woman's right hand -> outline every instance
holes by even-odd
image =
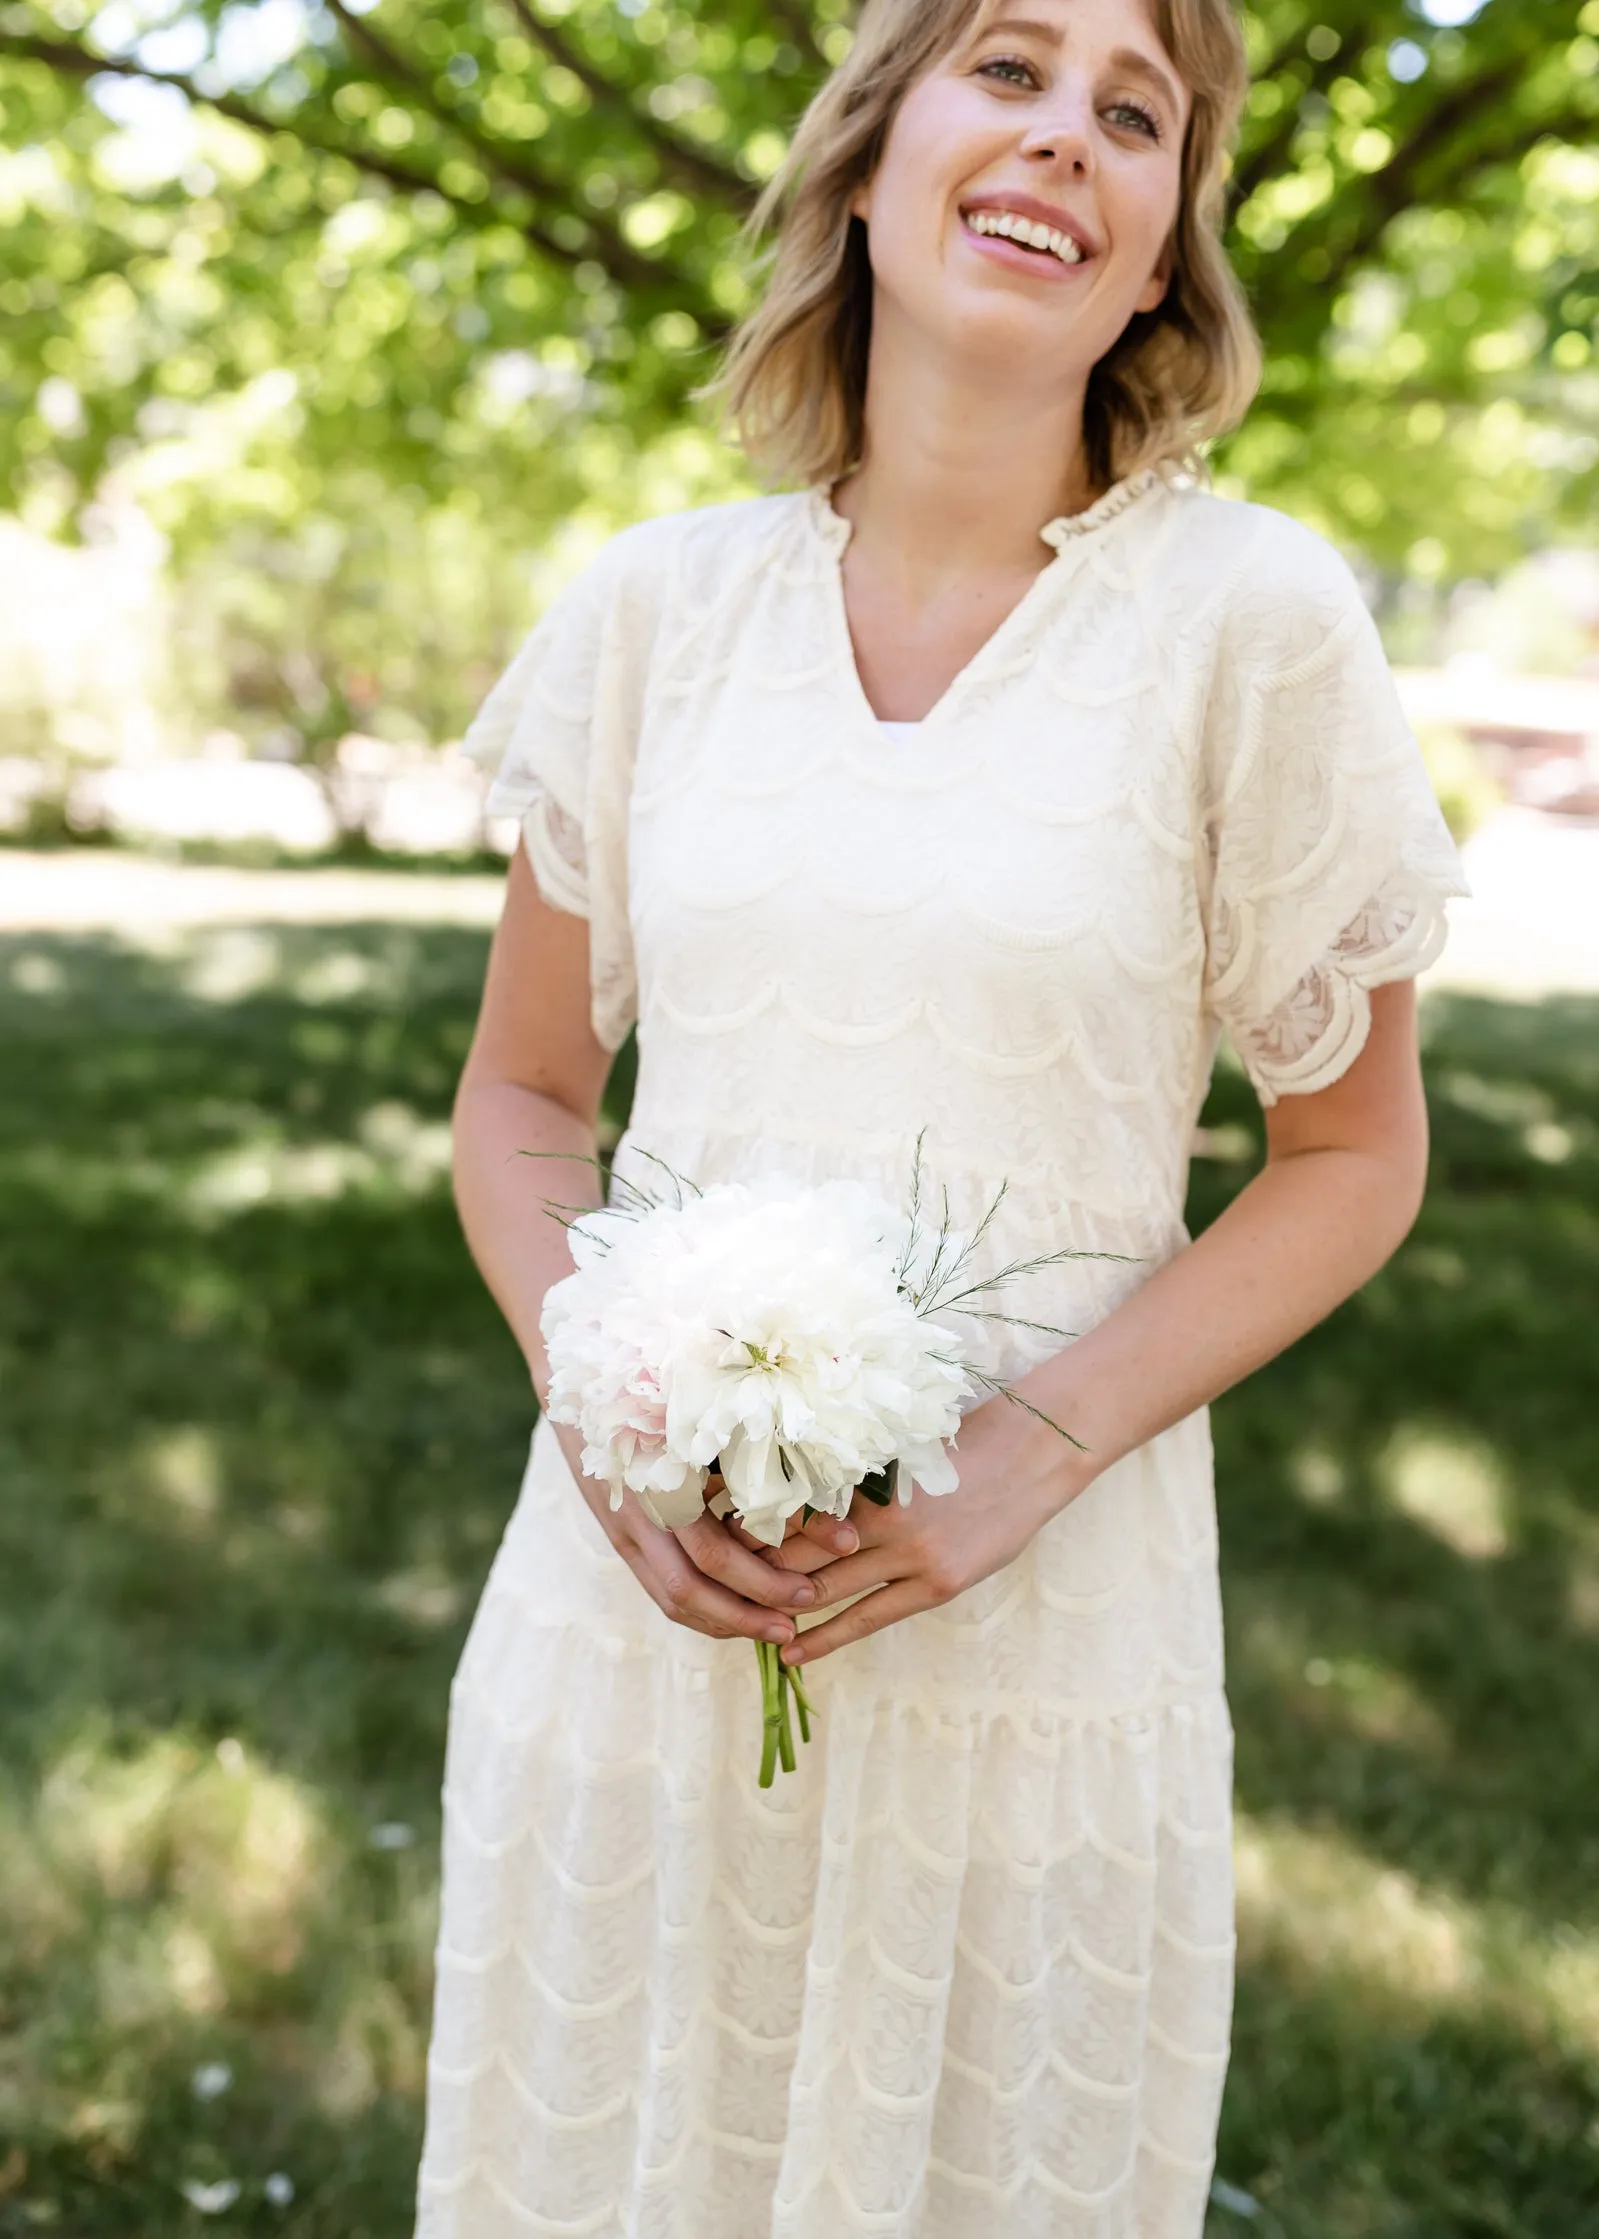
[[[787,1645],[797,1632],[789,1612],[813,1607],[817,1593],[806,1577],[778,1567],[742,1542],[733,1529],[706,1511],[696,1523],[677,1532],[654,1525],[630,1492],[613,1512],[609,1487],[581,1469],[582,1435],[574,1425],[552,1424],[569,1468],[601,1529],[656,1605],[675,1622],[714,1638],[745,1637]]]

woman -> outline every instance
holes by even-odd
[[[802,490],[631,529],[558,601],[489,700],[473,735],[524,827],[458,1108],[458,1194],[469,1241],[544,1393],[539,1304],[570,1260],[538,1201],[555,1172],[514,1152],[588,1153],[610,1056],[638,1020],[640,1079],[618,1166],[643,1178],[653,1152],[693,1178],[856,1175],[903,1199],[915,1137],[964,1222],[1009,1181],[989,1264],[1070,1246],[1095,1255],[1036,1276],[1015,1311],[1081,1333],[1071,1345],[1010,1330],[995,1361],[1084,1451],[999,1398],[964,1421],[958,1493],[810,1528],[770,1562],[711,1517],[671,1535],[582,1475],[577,1435],[542,1422],[452,1699],[443,1919],[419,2231],[429,2239],[544,2233],[626,2239],[1044,2239],[1198,2239],[1227,2052],[1232,1965],[1228,1765],[1207,1403],[1326,1315],[1392,1253],[1417,1212],[1427,1155],[1410,977],[1437,954],[1459,870],[1352,577],[1331,550],[1283,517],[1211,497],[1183,464],[1248,401],[1255,350],[1217,239],[1226,140],[1244,87],[1241,45],[1223,0],[869,0],[855,46],[798,135],[769,293],[732,350],[726,389],[754,455]],[[1266,1166],[1197,1243],[1181,1225],[1189,1143],[1223,1025],[1268,1108]],[[804,1662],[821,1729],[794,1776],[761,1794],[751,1635]]]

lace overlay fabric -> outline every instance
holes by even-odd
[[[595,1034],[612,1049],[638,1021],[639,1083],[617,1166],[644,1179],[656,1152],[696,1179],[857,1176],[899,1200],[922,1128],[931,1182],[966,1224],[1009,1182],[987,1265],[1070,1247],[1107,1256],[1040,1271],[1012,1294],[1018,1316],[1085,1331],[1181,1248],[1188,1142],[1223,1029],[1267,1100],[1334,1081],[1364,1046],[1372,989],[1430,961],[1461,874],[1352,577],[1328,547],[1282,518],[1148,474],[1044,536],[1053,556],[1022,603],[909,737],[884,737],[854,671],[838,566],[850,529],[817,492],[706,510],[627,531],[555,605],[488,700],[468,743],[499,771],[490,807],[518,816],[546,899],[588,918]],[[1111,1468],[996,1578],[815,1667],[820,1729],[798,1772],[764,1795],[755,1787],[758,1705],[749,1650],[670,1626],[609,1547],[542,1424],[451,1698],[444,1880],[418,2239],[855,2239],[1200,2239],[1227,2051],[1233,1959],[1229,1771],[1209,1425],[1201,1411]],[[1014,1376],[1058,1341],[993,1324],[985,1367]]]
[[[1385,891],[1373,895],[1278,1005],[1238,1030],[1238,1052],[1264,1103],[1273,1104],[1281,1093],[1309,1093],[1339,1078],[1364,1045],[1370,1027],[1370,989],[1424,971],[1442,951],[1447,929],[1441,902],[1425,904],[1408,874],[1400,873]]]

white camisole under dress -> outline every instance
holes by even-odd
[[[551,607],[486,702],[468,744],[499,771],[490,807],[517,816],[546,899],[589,920],[594,1029],[613,1050],[638,1023],[638,1090],[617,1166],[644,1179],[650,1150],[693,1179],[858,1176],[902,1200],[915,1138],[962,1224],[1009,1183],[985,1267],[1067,1246],[1125,1257],[1067,1263],[1012,1291],[1012,1311],[1081,1332],[1182,1248],[1188,1148],[1224,1027],[1265,1103],[1334,1083],[1364,1046],[1372,987],[1412,975],[1438,955],[1461,870],[1353,576],[1329,546],[1287,518],[1152,471],[1040,532],[1052,555],[1018,606],[913,732],[886,737],[859,685],[841,586],[849,527],[818,490],[655,519],[618,536]],[[670,1624],[611,1549],[542,1424],[452,1691],[445,1792],[444,1886],[417,2235],[436,2239],[1199,2239],[1228,2049],[1234,1949],[1226,1711],[1209,1423],[1201,1410],[1107,1470],[1000,1575],[813,1667],[820,1730],[793,1773],[762,1794],[753,1652]],[[987,1365],[1020,1374],[1056,1341],[1006,1329]]]

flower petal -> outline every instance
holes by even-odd
[[[683,1530],[698,1522],[704,1513],[703,1482],[697,1484],[692,1479],[676,1491],[640,1491],[635,1495],[646,1515],[663,1530]]]

